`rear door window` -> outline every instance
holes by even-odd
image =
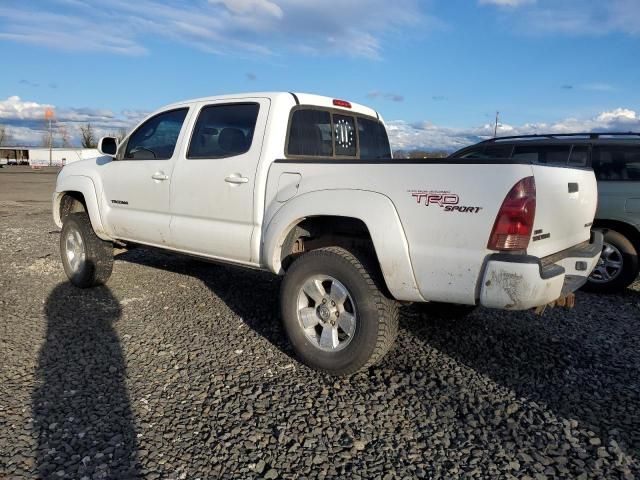
[[[640,181],[640,146],[596,146],[593,150],[593,156],[592,165],[597,179],[603,181]]]
[[[515,147],[512,159],[520,161],[526,161],[531,163],[549,165],[563,166],[567,165],[571,148],[570,145],[524,145]]]
[[[205,106],[201,111],[196,122],[188,152],[186,157],[191,159],[204,158],[222,158],[240,155],[247,152],[251,146],[260,106],[256,103],[239,103],[235,104],[215,105]]]

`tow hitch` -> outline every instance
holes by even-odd
[[[545,305],[539,306],[534,309],[534,313],[537,315],[542,315],[545,311],[547,307],[551,308],[558,307],[562,307],[570,309],[575,307],[575,293],[569,293],[568,295],[559,297],[558,299]]]

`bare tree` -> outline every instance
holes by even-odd
[[[94,130],[90,123],[85,124],[87,125],[80,126],[81,134],[82,137],[81,142],[83,148],[97,148],[97,142]]]
[[[62,147],[66,148],[71,147],[70,135],[69,134],[66,125],[62,124],[60,124],[58,128],[58,133]]]
[[[54,146],[51,144],[50,146],[50,141],[52,144],[53,140],[51,136],[50,136],[49,132],[43,132],[41,138],[41,146],[45,148],[49,148]]]
[[[116,138],[118,144],[122,143],[122,142],[125,138],[127,136],[127,132],[126,129],[121,127],[115,132],[109,132],[108,136]]]
[[[0,125],[0,146],[7,145],[10,141],[10,136],[5,125]]]

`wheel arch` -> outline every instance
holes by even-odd
[[[283,274],[287,268],[288,245],[299,236],[312,236],[314,228],[326,237],[331,237],[338,240],[337,245],[348,246],[343,242],[370,242],[372,252],[379,264],[387,288],[393,297],[399,300],[416,301],[424,301],[418,290],[409,254],[409,247],[397,211],[389,198],[379,193],[356,190],[322,190],[299,195],[282,206],[266,225],[263,232],[262,256],[263,262],[274,273]],[[325,240],[317,243],[316,247],[330,246]]]
[[[62,227],[65,216],[71,213],[81,211],[86,211],[89,217],[93,229],[98,237],[104,240],[113,240],[105,231],[100,215],[97,196],[95,186],[91,178],[83,176],[70,176],[63,179],[56,187],[53,200],[53,215],[54,221],[58,227]]]
[[[594,221],[593,228],[604,230],[614,230],[625,236],[633,245],[637,252],[640,253],[640,231],[634,226],[628,223],[619,220],[601,219],[595,219]]]

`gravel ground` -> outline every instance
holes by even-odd
[[[464,320],[423,318],[410,308],[404,310],[396,349],[379,365],[348,379],[335,379],[313,372],[296,362],[284,338],[277,311],[278,279],[267,274],[207,264],[140,248],[119,252],[109,286],[82,291],[67,284],[58,255],[59,233],[48,212],[54,174],[1,169],[0,180],[0,478],[279,478],[627,478],[640,478],[640,359],[638,326],[640,322],[640,283],[616,296],[579,295],[575,310],[548,310],[543,317],[480,309]]]

